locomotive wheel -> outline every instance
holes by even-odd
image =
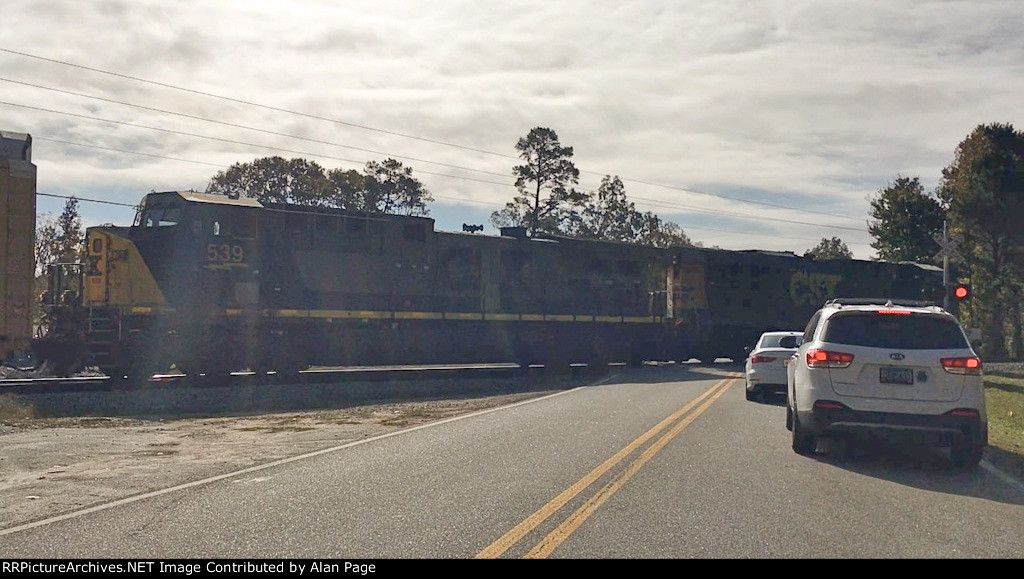
[[[263,364],[259,363],[255,363],[249,365],[248,369],[258,378],[266,376],[271,370],[270,366]]]
[[[211,376],[220,375],[229,375],[232,371],[229,365],[221,361],[213,361],[206,359],[196,359],[192,358],[174,362],[182,373],[188,376],[195,377],[201,375]]]
[[[104,374],[111,378],[116,379],[122,379],[126,374],[121,367],[117,366],[100,366],[99,371]]]
[[[599,374],[608,373],[610,360],[608,356],[599,354],[599,355],[589,358],[586,362],[587,366],[590,370],[592,372]]]
[[[153,376],[161,371],[157,365],[153,364],[134,364],[126,369],[126,375],[129,380],[135,380],[143,382],[147,382],[153,378]]]
[[[276,371],[279,375],[290,376],[297,376],[300,372],[309,368],[309,365],[302,356],[295,353],[290,354],[292,355],[285,356],[276,363],[274,365]]]
[[[149,381],[155,374],[169,369],[171,363],[162,361],[162,354],[158,347],[156,350],[147,346],[143,337],[140,335],[130,338],[120,362],[113,370],[113,376],[119,377],[124,376],[131,380]]]
[[[611,361],[607,338],[604,336],[596,336],[590,342],[588,350],[584,355],[584,361],[587,365],[589,371],[601,374],[608,372],[608,366]]]
[[[531,346],[523,343],[517,343],[513,349],[513,356],[515,363],[516,363],[525,369],[535,362],[536,357]]]
[[[553,352],[542,357],[541,362],[545,369],[546,373],[554,375],[568,374],[572,369],[570,365],[571,362],[570,357]]]
[[[147,356],[136,356],[123,365],[108,369],[105,373],[111,377],[139,381],[144,383],[149,381],[155,375],[168,368],[168,365],[162,365],[155,360]]]

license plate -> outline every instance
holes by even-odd
[[[914,375],[913,370],[909,368],[889,367],[880,367],[880,383],[913,385],[914,381]]]

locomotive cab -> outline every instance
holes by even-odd
[[[234,286],[252,281],[243,272],[253,269],[255,259],[256,219],[254,214],[238,214],[237,207],[262,207],[257,201],[191,192],[161,192],[147,195],[140,206],[133,225],[129,228],[108,226],[90,227],[87,233],[86,305],[97,307],[163,308],[178,309],[210,302],[211,292],[219,298],[213,301],[220,307],[239,307],[254,304],[249,292]]]
[[[161,370],[183,357],[182,350],[191,350],[209,333],[209,324],[228,312],[257,307],[256,260],[257,219],[253,210],[263,206],[254,200],[191,192],[152,192],[143,199],[132,227],[97,226],[87,229],[83,304],[89,309],[88,346],[94,363],[107,373],[140,374]],[[129,371],[136,362],[143,365],[138,371]]]

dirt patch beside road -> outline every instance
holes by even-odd
[[[0,530],[95,505],[355,441],[433,421],[546,395],[556,390],[524,392],[477,398],[371,404],[340,409],[233,417],[179,419],[81,418],[32,418],[32,409],[19,403],[12,397],[0,396]]]

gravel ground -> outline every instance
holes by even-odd
[[[421,424],[545,395],[552,391],[535,391],[476,398],[370,404],[342,409],[226,417],[178,419],[84,418],[33,418],[31,408],[21,406],[7,394],[0,397],[0,530],[158,489],[166,488],[317,450],[329,448]]]

